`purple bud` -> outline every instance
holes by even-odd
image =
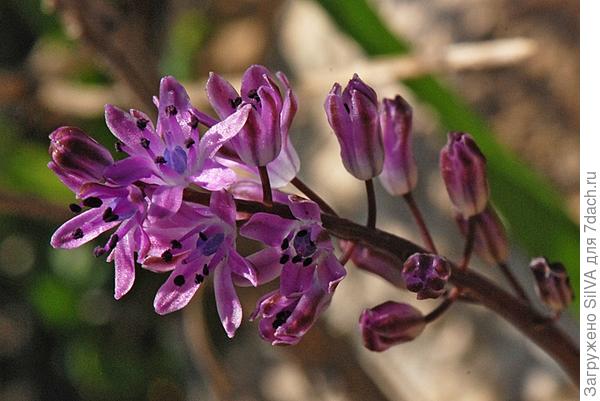
[[[49,151],[53,162],[58,170],[62,170],[72,176],[83,181],[101,181],[105,168],[113,164],[113,159],[109,151],[77,127],[61,127],[52,132],[49,137],[51,141]]]
[[[556,313],[558,313],[567,308],[570,303],[574,300],[574,294],[570,284],[570,281],[565,268],[561,263],[549,263],[547,259],[543,257],[533,258],[529,266],[533,273],[536,281],[536,289],[541,300]]]
[[[475,231],[474,246],[474,250],[481,259],[490,264],[503,263],[508,259],[508,241],[505,229],[493,206],[489,205],[477,217],[477,225]],[[462,234],[466,237],[468,228],[468,222],[466,218],[458,213],[455,218]]]
[[[426,324],[423,315],[416,309],[410,305],[388,301],[371,309],[367,309],[362,312],[359,321],[365,347],[373,351],[383,352],[394,345],[411,341],[421,334]]]
[[[449,132],[448,137],[448,142],[440,153],[440,165],[442,177],[451,200],[458,212],[467,218],[482,212],[485,208],[489,197],[489,192],[486,174],[486,159],[472,138],[468,134],[459,132]]]
[[[410,192],[416,186],[417,180],[417,169],[412,150],[412,107],[399,95],[392,99],[383,99],[383,109],[380,116],[385,156],[383,170],[380,177],[380,180],[385,189],[391,194],[396,196],[400,196]]]
[[[403,266],[402,275],[408,290],[417,293],[417,299],[437,298],[444,293],[444,289],[451,272],[449,263],[443,257],[433,254],[415,253],[408,258]]]
[[[358,179],[367,180],[379,175],[383,169],[384,155],[378,112],[377,96],[373,89],[367,85],[355,74],[343,91],[339,84],[335,83],[325,101],[325,109],[329,123],[333,130],[340,144],[342,161],[346,170]]]

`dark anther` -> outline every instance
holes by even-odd
[[[209,238],[202,232],[199,232],[198,234],[199,238],[203,241],[205,241]]]
[[[307,267],[308,266],[311,264],[312,264],[313,260],[311,257],[306,258],[303,262],[303,266]]]
[[[74,213],[80,213],[82,210],[81,206],[77,205],[79,204],[72,203],[69,205],[69,209]]]
[[[81,228],[77,228],[73,231],[72,235],[73,239],[79,239],[83,238],[84,234],[83,230]]]
[[[123,143],[120,141],[116,141],[114,145],[116,153],[117,152],[123,152],[123,147],[122,149]]]
[[[190,120],[188,123],[188,125],[192,128],[190,129],[195,129],[197,128],[199,123],[199,119],[195,116],[193,114],[190,118]]]
[[[174,279],[173,281],[176,286],[180,287],[184,285],[185,283],[185,277],[182,275],[177,275]]]
[[[170,244],[172,249],[181,249],[182,247],[182,243],[177,240],[172,240]]]
[[[350,113],[350,111],[349,107],[347,103],[344,103],[344,107],[347,113]]]
[[[95,257],[99,257],[105,254],[106,253],[106,249],[105,248],[100,246],[96,246],[93,251],[93,253]]]
[[[114,249],[116,246],[119,240],[119,236],[117,234],[113,234],[110,238],[109,243],[108,245],[110,250]]]
[[[137,124],[138,129],[143,130],[145,129],[149,121],[148,120],[144,118],[141,118],[136,121],[136,126]]]
[[[166,159],[162,156],[157,156],[154,161],[155,161],[156,164],[165,164],[167,163]]]
[[[289,255],[285,254],[283,254],[280,259],[279,262],[280,264],[284,264],[287,263],[290,258]]]
[[[104,222],[113,222],[118,220],[119,219],[118,215],[114,214],[112,209],[113,208],[109,207],[103,212],[102,218]]]
[[[282,250],[286,250],[289,246],[289,242],[288,238],[284,238],[283,242],[282,240],[281,248]]]
[[[307,230],[303,229],[304,230],[299,231],[297,234],[298,237],[303,237],[308,233]]]
[[[150,141],[149,140],[145,138],[141,138],[140,141],[141,146],[146,149],[148,149],[150,145]]]
[[[196,274],[195,277],[195,283],[197,284],[201,284],[203,282],[204,278],[204,276],[200,274]]]
[[[184,144],[187,149],[191,148],[195,143],[195,141],[191,138],[189,138],[185,140]]]
[[[238,96],[234,99],[230,99],[229,101],[232,108],[235,109],[242,103],[242,98]]]
[[[165,113],[166,111],[167,115],[173,116],[177,114],[177,110],[175,106],[174,105],[170,105],[165,108]]]
[[[299,255],[295,255],[292,259],[292,263],[297,263],[301,261],[302,259],[303,258]]]
[[[260,98],[255,89],[248,91],[248,98],[252,99],[258,102],[260,102]]]
[[[96,197],[89,197],[85,199],[82,202],[84,206],[93,208],[97,208],[101,206],[103,202],[102,201],[100,198]]]
[[[208,276],[209,272],[208,265],[206,264],[204,264],[202,272],[204,276]]]
[[[166,263],[168,263],[172,261],[173,259],[173,255],[171,251],[169,250],[165,250],[161,255],[162,260]]]

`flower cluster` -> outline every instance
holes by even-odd
[[[377,176],[390,195],[403,197],[409,206],[429,252],[415,246],[400,269],[398,259],[358,241],[339,241],[343,254],[338,260],[334,242],[323,225],[322,216],[333,218],[336,212],[308,188],[297,185],[300,161],[288,134],[298,106],[287,77],[281,73],[273,74],[263,66],[253,65],[244,72],[240,92],[218,74],[211,73],[205,89],[217,119],[195,108],[182,85],[172,77],[162,78],[155,102],[158,117],[155,125],[149,116],[138,110],[125,111],[113,105],[105,106],[106,125],[116,138],[115,149],[121,156],[116,160],[109,151],[77,127],[60,127],[50,134],[50,168],[78,199],[69,206],[75,216],[57,229],[51,240],[52,247],[69,249],[83,245],[105,233],[105,241],[92,251],[98,257],[104,256],[115,265],[114,297],[119,300],[133,287],[137,268],[169,274],[154,298],[154,308],[161,316],[184,308],[207,279],[213,281],[217,310],[226,334],[231,338],[241,324],[243,312],[235,287],[258,286],[279,278],[279,287],[261,297],[250,319],[258,319],[260,337],[273,344],[293,344],[298,343],[330,303],[338,285],[346,277],[345,261],[352,260],[356,266],[384,278],[397,287],[417,293],[417,299],[445,298],[438,308],[426,316],[410,305],[389,301],[364,311],[358,320],[366,348],[380,352],[393,345],[414,339],[460,295],[461,288],[446,289],[454,264],[438,254],[411,193],[417,183],[417,171],[412,149],[412,109],[401,96],[379,102],[375,91],[355,75],[344,89],[336,82],[325,101],[326,116],[340,144],[343,165],[355,178],[367,181],[369,220],[366,229],[375,230],[375,199],[371,180]],[[484,156],[469,134],[452,132],[440,155],[441,174],[456,212],[457,225],[468,240],[461,268],[466,269],[473,249],[483,260],[507,268],[508,249],[506,235],[500,219],[488,201],[489,195]],[[542,300],[558,313],[571,301],[572,293],[563,267],[538,258],[531,264]],[[237,235],[262,243],[263,249],[251,255],[241,255],[236,248]],[[292,181],[312,200],[279,190]],[[247,201],[262,207],[250,213],[237,207]]]

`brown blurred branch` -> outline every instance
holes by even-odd
[[[22,217],[28,219],[44,221],[52,223],[61,223],[72,216],[67,207],[61,207],[42,199],[36,198],[29,195],[14,193],[2,190],[0,193],[0,214]]]

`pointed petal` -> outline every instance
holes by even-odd
[[[140,156],[132,156],[116,162],[105,170],[104,176],[112,182],[118,185],[127,185],[141,179],[151,176],[154,170],[154,166],[150,160],[146,157]]]
[[[157,218],[164,218],[176,213],[179,209],[182,203],[183,187],[179,186],[162,186],[155,190],[152,196],[152,202],[147,213],[151,216]]]
[[[212,212],[226,223],[235,228],[235,223],[236,209],[234,201],[232,195],[226,191],[222,190],[222,191],[211,192],[210,204],[210,208]]]
[[[189,109],[191,108],[189,97],[184,87],[172,76],[166,76],[161,79],[159,97],[159,107],[158,130],[159,134],[164,135],[168,132],[171,134],[173,143],[168,143],[169,147],[176,144],[183,144],[184,140],[188,137],[191,131],[189,124]]]
[[[114,262],[115,260],[115,284],[114,297],[118,300],[128,292],[133,285],[135,278],[135,267],[134,260],[135,242],[134,244],[132,233],[129,233],[118,242],[115,251]]]
[[[233,285],[230,267],[226,264],[222,264],[215,269],[214,283],[217,308],[222,323],[227,335],[231,338],[234,336],[235,332],[240,325],[242,320],[242,310],[240,302]]]
[[[179,264],[171,274],[165,283],[159,289],[154,300],[154,307],[156,312],[161,315],[173,312],[181,309],[187,305],[200,286],[200,284],[196,278],[198,266],[202,267],[202,263],[192,265],[190,264]]]
[[[302,221],[321,222],[321,215],[319,206],[315,202],[293,195],[289,195],[289,207],[293,215],[298,219]]]
[[[261,65],[251,65],[244,73],[242,78],[241,91],[241,96],[245,101],[249,101],[253,100],[248,97],[249,92],[254,91],[258,91],[259,88],[268,84],[268,82],[265,77],[265,75],[270,75],[269,70],[265,67]]]
[[[51,244],[54,248],[73,249],[95,238],[102,233],[120,224],[120,221],[109,222],[105,222],[101,219],[105,208],[94,208],[78,215],[65,223],[55,231],[51,239]]]
[[[228,188],[238,180],[236,173],[231,169],[220,164],[212,159],[206,159],[200,173],[192,178],[192,181],[196,184],[210,191],[218,191],[222,189]]]
[[[236,109],[233,102],[239,97],[237,92],[229,82],[216,73],[210,72],[209,74],[209,78],[206,85],[206,90],[209,102],[220,118],[223,119],[233,113]]]
[[[230,249],[229,254],[228,263],[231,270],[234,275],[233,277],[240,277],[244,278],[244,281],[249,283],[255,287],[258,285],[258,280],[257,273],[252,265],[245,258],[238,254],[235,249]]]
[[[305,292],[310,288],[312,283],[315,269],[315,265],[303,266],[300,264],[294,264],[289,262],[284,265],[281,273],[280,282],[281,287],[280,288],[282,295],[288,297],[296,296]]]
[[[344,267],[333,253],[331,253],[321,262],[319,264],[317,268],[318,278],[321,285],[328,293],[332,293],[335,289],[340,281],[346,276],[346,271]]]
[[[240,228],[240,235],[252,239],[260,241],[267,245],[274,247],[280,247],[284,238],[287,236],[296,224],[294,220],[285,219],[276,215],[265,213],[255,213],[249,220],[249,221]]]
[[[271,281],[280,276],[282,266],[279,262],[282,254],[275,248],[268,247],[246,257],[247,262],[251,264],[256,275],[256,285],[261,285]],[[252,285],[254,285],[244,278],[234,275],[233,277],[235,285],[245,287]]]

